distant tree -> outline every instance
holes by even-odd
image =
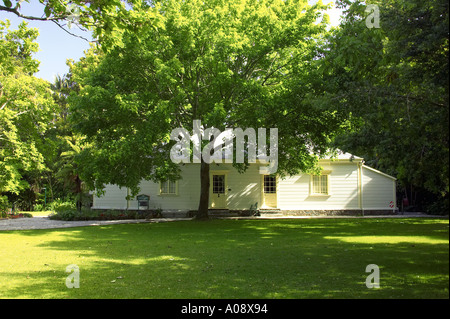
[[[67,119],[68,115],[68,105],[67,98],[71,92],[75,92],[77,88],[69,73],[62,76],[58,75],[55,79],[51,86],[53,94],[52,95],[57,106],[54,110],[52,123],[52,127],[45,133],[45,145],[47,149],[44,161],[46,168],[41,174],[42,184],[44,182],[53,200],[55,193],[58,198],[75,198],[77,208],[81,208],[84,187],[78,173],[78,167],[74,159],[80,152],[84,146],[84,137],[73,133]]]
[[[77,209],[81,209],[82,205],[83,191],[84,190],[83,183],[79,175],[79,170],[76,163],[75,158],[82,151],[84,144],[84,139],[80,136],[73,135],[71,136],[66,136],[63,138],[68,146],[70,147],[69,150],[63,151],[60,155],[57,166],[58,170],[56,173],[56,177],[63,182],[64,189],[68,190],[74,194],[76,198],[76,205]]]
[[[38,30],[27,28],[26,23],[21,23],[16,31],[9,30],[9,21],[0,21],[0,193],[8,192],[17,194],[30,184],[22,178],[24,174],[44,170],[43,137],[51,122],[54,106],[49,83],[33,76],[38,69],[39,62],[32,58],[32,54],[37,51],[38,45],[34,42],[38,34]]]

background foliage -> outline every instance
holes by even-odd
[[[58,77],[52,84],[34,77],[40,63],[31,57],[38,48],[36,30],[21,24],[17,30],[10,30],[7,19],[0,24],[0,191],[4,207],[14,204],[22,210],[56,200],[90,204],[85,190],[108,183],[130,186],[135,192],[140,178],[159,179],[177,177],[177,170],[164,155],[169,148],[168,133],[174,127],[190,127],[193,118],[217,127],[282,127],[285,132],[279,141],[280,172],[291,174],[314,167],[315,157],[309,154],[310,149],[320,156],[329,148],[336,147],[365,158],[367,164],[397,177],[399,182],[398,198],[407,197],[410,205],[433,212],[448,213],[449,174],[448,169],[448,93],[448,2],[441,0],[336,1],[345,12],[340,27],[326,29],[327,16],[320,13],[325,7],[319,2],[311,7],[301,1],[272,2],[269,8],[264,1],[155,1],[150,4],[144,1],[70,1],[72,11],[68,10],[69,1],[40,0],[44,11],[33,16],[23,15],[21,7],[24,1],[4,1],[0,11],[16,15],[26,20],[43,20],[63,26],[76,7],[78,14],[75,23],[92,31],[96,41],[80,62],[69,61],[71,73]],[[367,4],[376,4],[380,11],[380,28],[367,28]]]

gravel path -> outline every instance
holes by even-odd
[[[89,221],[68,221],[52,220],[47,217],[31,217],[33,218],[0,219],[0,231],[11,230],[43,229],[67,228],[74,227],[108,225],[136,223],[154,223],[186,220],[190,220],[193,218],[160,218],[147,220],[143,219],[123,220],[111,220],[101,221],[97,220]],[[271,216],[267,214],[263,217],[221,217],[224,219],[267,219],[290,218],[369,218],[397,218],[420,217],[443,218],[448,218],[448,216],[438,216],[428,215],[421,213],[405,213],[405,215],[394,215],[372,216],[304,216]]]
[[[190,218],[161,218],[149,220],[142,219],[134,220],[111,220],[101,221],[97,220],[87,221],[70,221],[52,220],[47,217],[33,217],[31,218],[3,219],[0,220],[0,231],[9,230],[43,229],[66,228],[72,227],[91,226],[107,225],[131,223],[151,223],[166,222],[176,220],[190,220]]]

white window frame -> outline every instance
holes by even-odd
[[[322,171],[320,175],[310,175],[310,196],[330,196],[330,178],[329,178],[331,171]],[[315,191],[317,188],[322,189],[322,185],[319,185],[319,187],[316,186],[313,178],[318,177],[326,179],[326,192],[321,191],[317,192]]]
[[[162,196],[177,196],[178,194],[178,181],[173,181],[167,180],[165,181],[160,181],[159,184],[159,195]],[[163,192],[163,184],[166,184],[164,183],[168,183],[167,188],[167,192]],[[170,186],[171,183],[175,184],[174,185],[174,192],[170,192],[171,187]]]

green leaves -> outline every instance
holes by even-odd
[[[44,11],[45,15],[47,18],[50,17],[51,13],[51,10],[49,6],[45,6]]]
[[[307,79],[306,73],[315,69],[310,62],[315,56],[315,43],[324,37],[325,27],[315,23],[321,4],[309,6],[307,1],[258,1],[254,0],[208,1],[195,0],[191,1],[167,0],[145,8],[136,6],[124,13],[118,10],[115,14],[127,19],[128,26],[121,29],[120,24],[108,24],[108,31],[103,29],[100,41],[104,54],[98,56],[94,50],[90,51],[85,60],[73,65],[71,71],[81,90],[71,97],[71,115],[75,128],[96,144],[95,149],[86,150],[83,159],[86,167],[95,168],[97,174],[85,173],[92,182],[111,183],[136,188],[142,178],[163,178],[178,171],[169,158],[170,143],[165,144],[172,129],[179,127],[191,128],[193,119],[201,119],[205,127],[284,127],[291,136],[283,158],[301,158],[284,165],[286,169],[310,167],[312,161],[297,155],[310,153],[306,147],[296,147],[296,136],[303,134],[309,121],[325,122],[318,111],[305,118],[300,131],[295,121],[290,122],[278,113],[291,114],[309,108],[309,103],[302,104],[293,93],[298,83],[297,78]],[[323,144],[330,130],[309,135],[311,142]],[[327,115],[327,120],[332,121],[338,119]],[[303,92],[300,100],[307,94]]]
[[[7,0],[3,0],[4,5],[9,8],[13,7],[12,6],[12,5],[11,1]]]
[[[48,83],[29,74],[37,70],[38,61],[34,60],[31,55],[37,50],[37,44],[33,42],[37,35],[37,31],[27,28],[25,24],[21,24],[18,30],[11,31],[8,29],[9,21],[0,23],[0,31],[4,31],[4,37],[0,38],[0,192],[8,192],[17,193],[26,186],[27,182],[22,179],[23,174],[34,170],[38,171],[44,169],[42,152],[43,135],[48,128],[54,107],[50,89]]]
[[[364,3],[357,1],[349,5],[344,21],[329,40],[326,57],[321,63],[325,78],[324,86],[329,103],[351,112],[354,117],[359,117],[360,121],[352,133],[339,139],[340,146],[365,158],[370,164],[398,177],[401,186],[413,186],[427,192],[447,196],[449,191],[448,168],[448,50],[443,48],[448,46],[448,1],[435,0],[427,2],[419,1],[401,1],[393,0],[379,3],[381,20],[379,29],[374,28],[370,29],[365,26]]]

